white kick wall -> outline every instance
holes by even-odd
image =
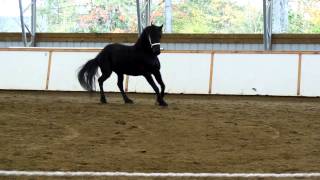
[[[233,94],[256,95],[269,95],[292,96],[296,95],[297,91],[298,73],[298,55],[294,54],[218,54],[215,56],[214,69],[214,89],[213,94]]]
[[[161,71],[166,87],[166,93],[205,94],[259,95],[290,96],[320,96],[320,52],[315,51],[301,52],[294,52],[290,51],[286,52],[244,51],[164,51],[159,57],[161,64]],[[2,48],[0,51],[0,89],[19,90],[42,90],[65,91],[83,91],[79,83],[76,76],[78,70],[86,61],[95,57],[101,49],[70,49],[36,48]],[[125,89],[129,92],[154,92],[143,77],[139,77],[129,76],[129,78],[125,78]],[[114,72],[110,78],[106,81],[104,87],[106,91],[119,92],[117,85],[117,77]]]
[[[48,57],[49,53],[45,51],[38,51],[34,52],[24,51],[0,51],[0,89],[14,89],[37,90],[41,90],[45,89],[46,83],[46,78],[48,62]]]

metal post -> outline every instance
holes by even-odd
[[[267,50],[272,50],[272,5],[273,1],[271,0],[263,0],[263,7],[264,25],[264,37],[263,35],[264,43],[264,49]]]
[[[136,0],[137,12],[138,27],[138,33],[141,34],[142,32],[142,31],[141,28],[142,30],[141,25],[141,19],[140,14],[141,16],[140,4],[140,0]]]
[[[20,17],[20,18],[22,33],[22,40],[24,44],[25,48],[27,46],[27,42],[25,29],[24,25],[25,27],[24,18],[22,4],[22,0],[19,0]]]
[[[36,27],[36,0],[32,0],[32,4],[31,8],[32,12],[31,11],[32,15],[30,16],[32,16],[31,23],[31,46],[35,47],[35,43]]]
[[[144,28],[149,25],[150,25],[151,4],[151,0],[142,0],[143,2],[141,5],[140,0],[136,0],[137,10],[138,29],[139,34],[141,34],[143,29]]]
[[[145,24],[146,22],[145,26],[147,26],[151,24],[150,20],[151,22],[151,0],[146,0],[146,11],[145,16],[146,20]]]
[[[165,0],[165,29],[167,33],[171,33],[172,31],[172,4],[171,0]]]
[[[19,0],[20,18],[21,24],[22,40],[25,47],[34,46],[35,46],[36,24],[36,0],[31,0],[31,6],[29,5],[25,10],[23,9],[22,0]],[[24,13],[30,6],[31,8],[31,31],[30,29],[27,25],[24,20]],[[27,30],[30,35],[30,42],[28,42],[27,34]]]

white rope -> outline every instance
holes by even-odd
[[[61,176],[67,177],[74,176],[90,176],[121,177],[205,177],[210,178],[208,177],[217,178],[299,178],[320,177],[320,173],[316,172],[312,173],[170,173],[172,172],[166,173],[151,173],[129,172],[83,172],[61,171],[16,171],[0,170],[0,176]]]
[[[161,43],[152,43],[150,35],[148,37],[150,45],[151,45],[151,49],[153,46],[159,45],[160,47]]]

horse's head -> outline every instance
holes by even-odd
[[[152,54],[153,53],[157,55],[161,54],[160,53],[160,41],[162,34],[162,29],[163,25],[159,26],[158,26],[151,24],[151,26],[149,26],[149,30],[147,34],[148,38],[148,41],[152,50]]]

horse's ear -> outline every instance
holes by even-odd
[[[163,28],[163,24],[159,27],[162,29]]]
[[[151,21],[151,26],[154,26],[153,21]]]

